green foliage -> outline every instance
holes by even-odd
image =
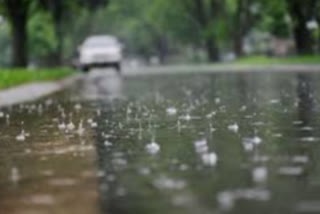
[[[175,11],[174,4],[168,1],[154,0],[151,5],[149,0],[135,0],[131,1],[119,0],[112,0],[107,8],[103,8],[97,11],[91,18],[90,32],[83,33],[88,35],[93,34],[112,34],[121,38],[125,43],[127,52],[130,54],[138,54],[144,56],[152,55],[156,54],[158,50],[157,43],[164,38],[171,41],[177,31],[173,30],[173,22],[175,26],[186,26],[178,23],[177,11]],[[78,23],[79,25],[76,31],[80,32],[86,24],[82,20]]]
[[[52,19],[50,15],[47,13],[40,11],[42,12],[35,13],[30,19],[28,25],[28,29],[30,37],[29,38],[29,44],[31,56],[32,59],[42,59],[48,56],[54,52],[57,46],[57,42],[54,31],[52,23]]]
[[[259,18],[260,22],[256,26],[261,30],[269,32],[275,36],[283,38],[286,38],[290,36],[290,20],[289,15],[287,11],[287,5],[285,1],[281,0],[282,1],[276,0],[261,0],[257,1],[257,5],[258,4],[260,9],[259,12]]]
[[[47,81],[58,80],[70,75],[74,73],[74,70],[69,69],[65,68],[59,68],[55,69],[38,69],[34,70],[20,69],[1,69],[0,72],[0,89],[7,88],[31,82]]]
[[[77,12],[85,9],[89,11],[94,11],[101,6],[106,6],[109,0],[74,0],[70,1],[60,0],[0,0],[0,15],[6,16],[7,20],[10,25],[11,31],[11,37],[16,38],[21,37],[18,39],[12,39],[13,61],[15,65],[24,66],[28,65],[28,55],[31,55],[32,61],[42,61],[41,58],[53,58],[49,61],[60,63],[62,58],[65,37],[64,35],[74,23],[74,21],[78,19]],[[29,46],[25,45],[27,41],[31,44]],[[23,47],[32,47],[27,50]],[[26,28],[28,28],[28,33],[26,33]],[[0,65],[3,64],[0,60]]]
[[[78,45],[88,36],[95,34],[111,34],[119,37],[125,44],[126,52],[130,55],[148,59],[152,56],[166,54],[185,56],[192,50],[203,53],[208,39],[213,39],[222,52],[228,52],[233,51],[237,36],[242,37],[236,41],[241,41],[252,32],[260,31],[267,32],[276,37],[287,38],[292,38],[292,22],[289,15],[287,1],[282,0],[165,0],[80,0],[13,0],[19,2],[24,2],[28,7],[29,13],[28,17],[29,47],[32,64],[44,64],[46,60],[57,57],[60,53],[67,62],[74,57]],[[8,45],[11,40],[12,36],[8,36],[10,32],[8,18],[5,24],[0,24],[0,50],[2,54],[0,65],[7,65],[9,61],[10,50]],[[13,2],[10,0],[0,0],[0,13],[7,17],[8,14],[4,3]],[[245,5],[240,14],[242,18],[239,23],[239,5],[242,1]],[[315,18],[320,21],[320,10],[315,8]],[[314,30],[314,40],[319,40],[319,30]],[[203,4],[203,8],[198,11],[196,6],[199,2]],[[204,18],[206,20],[205,24],[200,20]],[[316,7],[320,7],[319,2]]]

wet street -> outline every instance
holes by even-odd
[[[203,73],[121,76],[113,72],[97,70],[88,74],[86,78],[66,90],[35,102],[0,109],[0,214],[7,214],[161,214],[209,214],[218,213],[245,214],[271,214],[320,213],[320,73],[312,72],[279,72]]]

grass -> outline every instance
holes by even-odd
[[[239,59],[238,59],[233,63],[238,64],[258,65],[275,64],[320,64],[320,55],[314,55],[312,56],[300,56],[281,58],[275,58],[264,56],[254,56],[246,57]]]
[[[52,81],[62,79],[74,73],[74,70],[66,68],[60,68],[56,69],[33,69],[35,70],[27,69],[0,69],[0,89],[8,88],[11,87],[27,83],[33,82],[48,81]]]

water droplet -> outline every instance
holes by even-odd
[[[183,171],[187,171],[189,168],[190,167],[186,164],[182,164],[179,166],[179,170]]]
[[[80,111],[82,107],[81,104],[76,104],[74,107],[76,111]]]
[[[35,195],[29,196],[29,199],[25,201],[28,203],[30,203],[40,205],[53,205],[55,202],[55,200],[53,196],[52,195],[42,194],[38,194],[40,195]]]
[[[257,144],[255,145],[259,145],[262,141],[262,139],[260,137],[256,136],[252,138],[252,143]]]
[[[215,116],[216,114],[216,112],[214,111],[206,115],[206,118],[210,119],[211,118]]]
[[[138,174],[144,175],[148,175],[152,172],[151,171],[149,168],[143,167],[141,168],[139,168],[138,172],[140,173]]]
[[[276,99],[273,99],[271,100],[270,101],[271,104],[276,104],[280,103],[280,100]]]
[[[91,128],[95,128],[99,125],[95,122],[92,122],[91,124]]]
[[[305,126],[306,127],[302,127],[301,130],[306,131],[311,131],[315,129],[313,127]]]
[[[232,192],[226,191],[218,193],[217,197],[217,201],[219,205],[220,209],[224,210],[225,211],[231,210],[234,207],[235,203],[235,198]]]
[[[176,115],[177,113],[177,109],[174,107],[170,107],[166,109],[167,114],[170,116]]]
[[[56,179],[49,180],[49,182],[48,183],[53,186],[72,186],[76,184],[77,183],[76,180],[75,180],[71,178],[54,178]]]
[[[186,182],[182,180],[169,178],[169,177],[163,175],[154,180],[153,184],[156,188],[163,189],[181,190],[181,189],[185,188],[186,184]]]
[[[228,128],[229,130],[234,132],[238,132],[239,128],[238,124],[234,123],[236,124],[232,124],[228,126]]]
[[[320,140],[318,138],[312,137],[304,137],[300,139],[301,141],[306,142],[314,142]]]
[[[309,162],[309,157],[307,156],[294,156],[292,159],[293,163],[296,163],[305,164]]]
[[[25,141],[26,137],[25,132],[23,129],[20,134],[17,136],[16,135],[16,140],[21,142]]]
[[[70,121],[69,124],[68,123],[66,127],[68,131],[71,131],[75,129],[75,124],[74,126],[73,122]]]
[[[282,175],[293,176],[298,176],[302,174],[303,172],[303,168],[299,166],[286,166],[284,167],[280,167],[278,171],[278,173]]]
[[[268,176],[268,171],[266,167],[256,167],[258,168],[254,168],[252,172],[253,181],[257,183],[262,183],[266,181]]]
[[[12,166],[9,178],[13,183],[15,183],[19,182],[20,178],[20,173],[18,169],[19,168],[13,167]]]
[[[188,115],[181,116],[180,119],[187,121],[188,121],[192,120],[192,116],[191,118],[190,114],[186,114]]]
[[[263,189],[259,188],[255,188],[251,189],[238,189],[230,191],[225,191],[218,193],[217,198],[217,200],[219,204],[220,209],[227,211],[231,210],[234,206],[236,201],[240,199],[251,200],[262,201],[266,201],[270,199],[270,191],[268,190]]]
[[[160,145],[155,142],[153,142],[151,143],[146,145],[145,148],[148,153],[153,155],[158,153],[159,151],[160,153]]]
[[[83,127],[83,122],[82,119],[79,123],[78,130],[77,128],[77,133],[80,137],[81,136],[84,134],[85,129]]]
[[[113,144],[110,142],[106,140],[104,143],[105,146],[108,147],[112,146]]]
[[[66,129],[66,125],[63,121],[62,123],[58,124],[58,129],[61,130],[65,130]]]
[[[215,166],[217,162],[218,159],[216,153],[212,152],[210,153],[208,153],[202,154],[201,159],[202,157],[202,163],[203,161],[204,165],[211,166]]]
[[[203,139],[201,140],[195,141],[194,143],[195,149],[197,153],[207,153],[208,151],[207,140]]]

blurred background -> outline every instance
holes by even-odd
[[[84,39],[91,35],[113,35],[119,38],[124,45],[125,63],[132,66],[161,64],[196,63],[231,61],[241,58],[256,61],[269,57],[276,58],[285,58],[295,56],[304,56],[301,60],[311,59],[319,62],[320,44],[320,0],[173,0],[27,0],[0,0],[0,67],[52,67],[64,65],[71,65],[77,57],[77,49]]]

